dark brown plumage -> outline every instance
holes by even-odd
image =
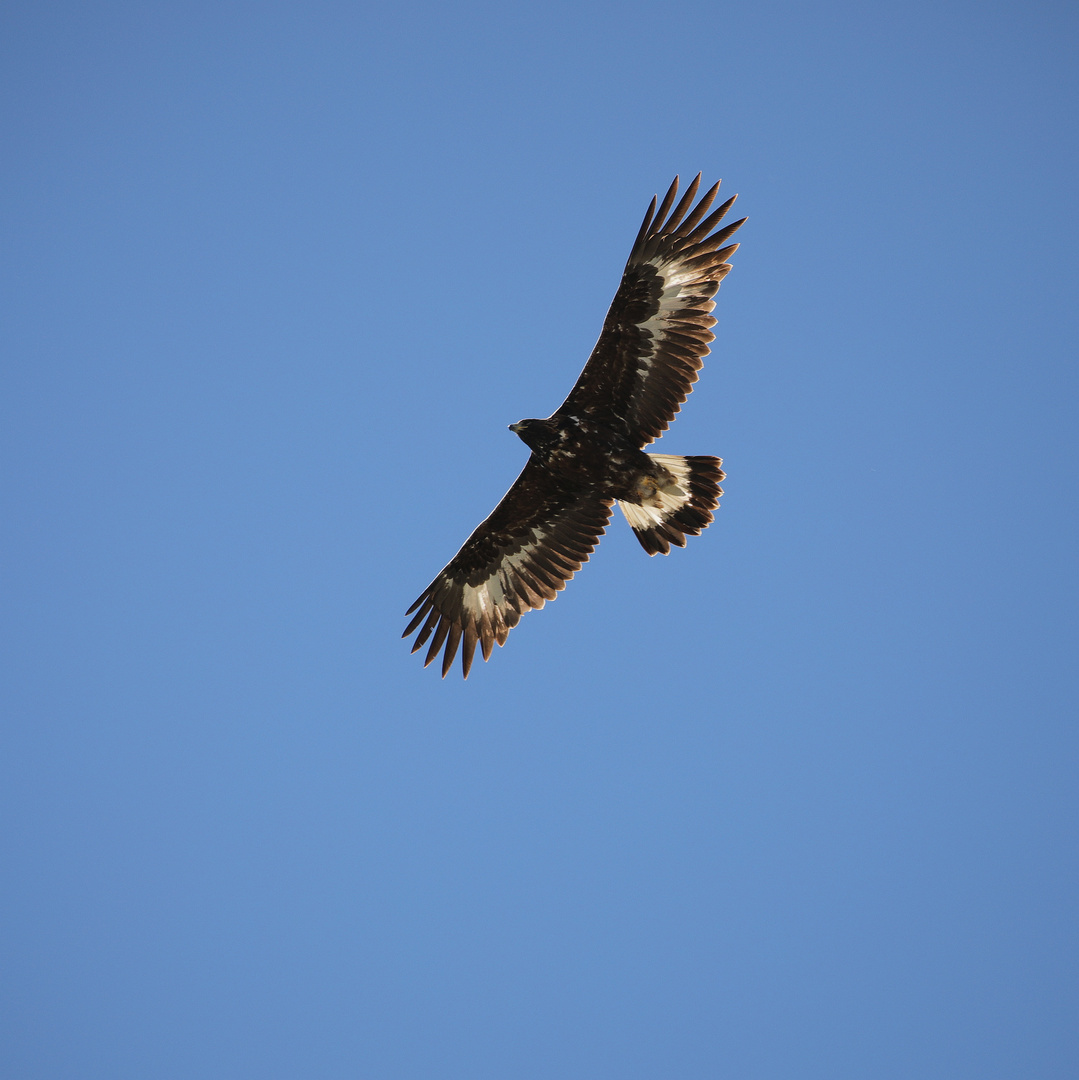
[[[665,431],[688,396],[712,339],[714,298],[738,244],[721,247],[746,219],[713,232],[735,198],[708,213],[720,186],[718,182],[690,209],[701,181],[699,174],[676,205],[677,176],[657,210],[654,197],[637,237],[596,346],[569,397],[549,419],[523,421],[510,426],[533,451],[523,471],[504,498],[406,613],[414,615],[403,636],[419,631],[413,652],[429,641],[425,667],[443,650],[442,675],[446,676],[460,645],[464,677],[469,673],[477,643],[487,661],[496,641],[502,645],[522,614],[551,600],[588,558],[607,524],[615,500],[649,555],[685,545],[686,535],[698,535],[713,519],[723,477],[720,458],[646,454],[642,449]]]

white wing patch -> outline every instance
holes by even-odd
[[[646,330],[652,335],[653,347],[639,359],[638,374],[643,377],[647,376],[657,359],[656,345],[671,328],[672,322],[685,320],[685,298],[699,295],[701,276],[700,270],[688,269],[679,259],[655,264],[656,270],[663,276],[664,288],[658,300],[658,311],[640,325],[642,330]],[[699,319],[708,319],[707,325],[714,325],[714,320],[707,315],[715,308],[715,301],[710,299],[705,303],[694,306],[694,315]],[[700,353],[701,357],[707,355],[709,351],[705,346]],[[711,340],[713,335],[708,334],[706,339]]]
[[[653,340],[660,338],[669,330],[676,317],[678,322],[685,321],[685,298],[692,296],[700,297],[701,271],[688,269],[679,260],[653,264],[663,277],[663,291],[659,297],[659,311],[641,324],[640,328],[649,330]],[[715,310],[715,300],[709,298],[706,302],[694,304],[693,315],[706,314]],[[706,349],[700,354],[705,357],[710,351]],[[708,325],[716,325],[713,318]],[[645,368],[637,368],[644,374]]]
[[[532,553],[541,546],[547,534],[541,529],[532,529],[533,540],[513,554],[504,556],[486,580],[475,586],[466,584],[462,586],[462,607],[471,619],[472,625],[480,625],[485,621],[484,616],[497,630],[508,631],[502,612],[508,607],[516,609],[517,604],[506,598],[517,596],[520,591],[516,571],[523,568],[527,573]],[[541,596],[536,596],[533,606],[537,609],[544,607],[545,599]]]

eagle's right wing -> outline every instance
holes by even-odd
[[[502,645],[522,614],[553,600],[594,549],[609,520],[612,500],[588,491],[566,489],[533,457],[491,515],[476,529],[457,554],[405,614],[415,614],[402,637],[420,629],[412,651],[417,651],[434,634],[424,664],[430,664],[445,643],[441,675],[446,676],[463,637],[462,668],[467,679],[478,640],[485,660],[489,659],[495,641]]]

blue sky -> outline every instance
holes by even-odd
[[[1070,4],[410,4],[103,4],[6,5],[0,37],[3,141],[0,440],[3,449],[0,1072],[14,1078],[618,1078],[1066,1078],[1077,1072],[1076,302],[1076,13]],[[719,299],[717,341],[695,392],[658,451],[723,455],[730,479],[714,527],[668,558],[646,558],[620,517],[558,602],[524,619],[490,663],[442,681],[400,642],[404,610],[507,489],[528,455],[507,424],[557,408],[585,361],[651,194],[701,169],[751,217]]]

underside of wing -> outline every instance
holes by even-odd
[[[624,432],[644,446],[664,432],[689,395],[712,338],[714,298],[723,277],[732,269],[728,260],[739,245],[722,246],[746,219],[717,230],[717,226],[735,200],[735,196],[709,214],[720,186],[718,182],[693,206],[700,182],[698,174],[676,206],[677,176],[657,210],[654,198],[637,237],[599,339],[575,387],[556,415],[586,415]]]
[[[612,500],[588,491],[571,491],[558,485],[548,470],[531,458],[515,483],[490,516],[473,533],[458,553],[405,613],[413,616],[402,637],[419,630],[412,652],[417,651],[431,638],[424,666],[430,664],[444,646],[442,674],[445,678],[462,643],[462,672],[467,679],[478,641],[485,661],[489,659],[495,642],[502,646],[522,614],[551,600],[588,558],[609,520]]]

